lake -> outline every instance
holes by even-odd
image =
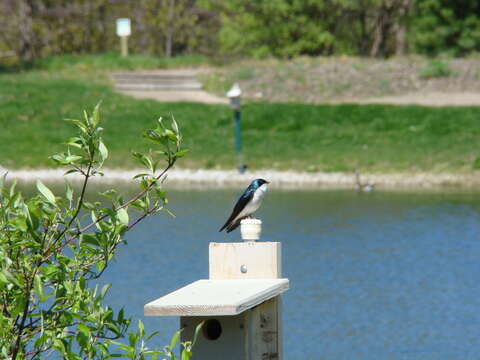
[[[469,193],[396,193],[380,192],[361,194],[351,191],[290,191],[271,189],[257,215],[263,222],[263,241],[281,241],[283,249],[283,276],[290,279],[290,289],[284,295],[284,351],[286,360],[329,359],[478,359],[480,351],[480,248],[479,195]],[[170,208],[178,216],[174,219],[165,214],[148,219],[127,235],[128,246],[122,246],[115,261],[105,274],[102,282],[113,283],[107,302],[116,309],[125,307],[127,313],[143,321],[149,331],[160,330],[162,347],[178,327],[178,319],[173,317],[143,317],[143,304],[196,280],[208,277],[208,242],[240,241],[239,231],[230,234],[218,233],[241,190],[224,189],[219,190],[173,190],[169,192]]]

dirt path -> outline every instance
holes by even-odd
[[[121,72],[112,73],[112,78],[118,91],[133,97],[143,99],[151,99],[162,102],[197,102],[211,104],[227,104],[228,100],[223,95],[223,89],[235,82],[240,83],[245,99],[272,102],[288,102],[322,104],[337,104],[346,103],[438,106],[480,106],[480,69],[477,61],[470,59],[456,59],[444,64],[451,72],[451,76],[427,78],[421,76],[423,70],[429,66],[428,59],[410,58],[383,60],[351,58],[318,58],[311,61],[293,60],[289,62],[255,62],[234,64],[227,68],[181,69]],[[212,92],[205,91],[201,82],[211,87]]]
[[[358,101],[357,103],[364,104],[382,104],[405,105],[414,105],[433,106],[437,107],[442,106],[480,106],[480,93],[465,92],[461,93],[439,93],[441,92],[423,93],[412,93],[394,96],[376,97]]]
[[[195,102],[211,104],[224,104],[228,103],[228,99],[204,91],[201,83],[196,79],[200,69],[176,69],[174,70],[136,71],[124,72],[116,72],[112,73],[112,79],[118,92],[120,92],[138,99],[152,99],[161,102]]]
[[[415,56],[402,58],[380,59],[342,57],[331,57],[299,58],[291,60],[251,60],[213,69],[200,73],[199,77],[211,92],[221,95],[224,89],[238,81],[246,99],[279,103],[331,104],[350,103],[371,104],[371,103],[404,105],[409,104],[432,106],[480,106],[480,68],[478,58],[446,59],[434,60]]]
[[[120,92],[126,95],[131,96],[138,99],[152,99],[161,102],[192,102],[210,104],[227,104],[228,100],[202,90],[188,91],[173,91],[168,90],[162,91],[157,90],[155,91],[126,90],[120,90]]]
[[[353,173],[311,173],[288,171],[265,170],[248,172],[240,175],[236,170],[206,170],[174,169],[168,173],[167,184],[172,185],[190,187],[243,187],[255,178],[264,178],[270,180],[274,188],[306,189],[304,188],[327,189],[355,189],[355,178]],[[480,174],[473,173],[469,174],[452,174],[446,173],[440,174],[417,173],[413,174],[368,174],[362,175],[362,182],[374,183],[377,190],[413,190],[464,189],[480,189]],[[38,179],[45,181],[62,181],[66,178],[63,175],[64,171],[55,169],[17,170],[9,169],[8,179],[16,179],[23,182],[32,182]],[[103,182],[136,182],[131,178],[142,170],[132,170],[104,169],[105,177],[92,178],[92,181]],[[81,176],[70,175],[66,177],[71,181],[81,180]]]

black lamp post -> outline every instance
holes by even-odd
[[[232,87],[227,93],[227,96],[230,100],[230,105],[234,111],[235,131],[235,150],[238,155],[239,167],[238,169],[240,173],[244,173],[248,167],[244,163],[242,151],[241,136],[241,106],[240,108],[241,100],[241,96],[242,92],[238,84],[236,82]]]

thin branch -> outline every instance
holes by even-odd
[[[70,227],[78,215],[81,209],[83,202],[87,186],[88,181],[90,176],[90,172],[92,168],[92,164],[94,160],[94,154],[92,154],[91,160],[88,166],[88,168],[85,174],[85,178],[83,184],[81,193],[78,204],[76,210],[74,214],[68,223],[63,230],[57,237],[55,240],[55,242],[59,240],[65,233]]]
[[[138,194],[132,198],[122,205],[118,206],[115,210],[116,211],[127,207],[131,204],[139,199],[149,191],[150,191],[155,184],[174,164],[176,160],[172,160],[162,172],[156,177],[154,181]],[[109,214],[105,214],[101,216],[96,220],[78,231],[70,240],[71,241],[101,221],[109,216]]]
[[[137,219],[136,221],[129,225],[127,231],[129,231],[140,222],[145,218],[147,217],[161,208],[164,206],[158,205],[156,206],[155,206],[150,209]]]

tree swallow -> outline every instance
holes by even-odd
[[[260,207],[263,198],[267,190],[269,182],[263,179],[256,179],[252,181],[252,182],[240,197],[235,205],[231,215],[226,222],[219,231],[226,229],[227,234],[232,231],[238,227],[242,219],[249,217]]]

